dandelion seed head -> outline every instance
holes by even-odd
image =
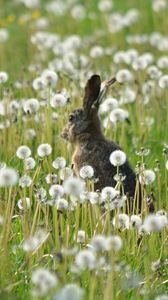
[[[19,199],[17,203],[17,207],[18,206],[20,210],[24,210],[24,200],[25,202],[26,208],[28,208],[29,209],[31,205],[30,198],[26,197],[25,199]]]
[[[1,71],[0,74],[0,84],[7,82],[8,78],[8,74],[5,72]]]
[[[58,292],[54,298],[54,300],[81,300],[83,299],[84,291],[83,289],[79,287],[75,284],[66,284],[62,289],[58,291]]]
[[[57,169],[61,169],[65,168],[66,164],[66,161],[64,157],[57,157],[53,162],[52,164],[53,168]]]
[[[19,177],[17,171],[14,169],[6,167],[7,168],[0,169],[0,187],[8,187],[16,185],[18,181]]]
[[[123,165],[126,161],[126,155],[123,151],[119,150],[117,150],[113,151],[110,155],[110,159],[109,157],[110,160],[110,163],[115,166],[119,166]]]
[[[60,93],[58,93],[56,94],[51,97],[50,103],[52,108],[56,108],[65,106],[67,102],[68,99],[62,94]]]
[[[85,188],[85,184],[84,181],[79,178],[75,177],[70,177],[64,181],[63,185],[65,192],[66,193],[73,196],[78,196],[83,192]]]
[[[93,177],[94,173],[94,170],[92,166],[88,165],[84,166],[80,169],[80,174],[81,178],[85,179],[89,179]]]
[[[31,291],[33,296],[44,296],[48,294],[48,292],[56,286],[58,282],[58,280],[55,274],[52,274],[49,270],[40,268],[38,269],[37,269],[32,272],[32,276],[31,278],[33,285],[34,283],[34,287]]]
[[[30,187],[32,183],[32,178],[31,177],[27,175],[23,175],[19,180],[19,186],[23,187],[21,188]]]
[[[123,83],[128,82],[133,80],[133,76],[131,72],[130,71],[126,69],[121,69],[123,70],[118,71],[116,75],[116,79],[119,83]]]
[[[26,113],[31,113],[29,114],[35,113],[39,110],[40,106],[39,101],[36,99],[33,98],[26,100],[23,106],[23,108]]]
[[[38,146],[37,151],[38,155],[41,157],[49,156],[51,154],[52,150],[52,148],[50,144],[42,144]]]
[[[51,197],[56,199],[61,198],[64,194],[64,190],[63,186],[56,184],[55,184],[51,186],[49,190],[49,193]]]
[[[155,180],[156,176],[154,172],[155,171],[149,170],[145,170],[142,172],[144,173],[139,175],[139,179],[140,183],[144,183],[144,184],[148,185],[152,184]]]
[[[83,230],[79,230],[77,234],[77,243],[85,243],[86,237],[86,232]]]
[[[85,249],[87,250],[82,250],[76,255],[75,259],[75,263],[78,268],[82,271],[87,269],[90,270],[94,269],[94,268],[96,264],[96,258],[94,253],[92,252],[94,251],[89,250]]]
[[[16,152],[17,157],[23,160],[27,159],[31,154],[31,151],[29,147],[25,145],[23,145],[19,147]]]

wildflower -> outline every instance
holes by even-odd
[[[39,101],[37,99],[31,98],[32,99],[28,99],[27,102],[26,100],[23,106],[23,108],[26,113],[31,113],[29,114],[34,113],[35,113],[39,110],[40,106]]]
[[[59,173],[60,179],[62,180],[66,180],[68,178],[73,176],[73,170],[71,168],[67,167],[63,168],[62,168]]]
[[[168,75],[164,75],[160,77],[159,82],[159,86],[163,89],[168,88]]]
[[[106,238],[102,235],[97,235],[93,237],[91,241],[91,244],[95,251],[99,252],[100,251],[106,251]]]
[[[24,200],[25,202],[26,208],[28,208],[29,210],[31,203],[30,202],[30,198],[26,197],[25,199],[19,199],[17,204],[20,210],[24,210]]]
[[[32,85],[35,91],[36,90],[43,90],[45,86],[44,82],[42,78],[43,77],[38,77],[34,79]]]
[[[31,183],[32,185],[32,180],[30,176],[26,175],[22,176],[19,180],[19,184],[22,188],[29,187],[30,187]]]
[[[108,99],[107,97],[101,105],[100,104],[99,112],[101,113],[105,113],[110,111],[118,107],[118,100],[114,98],[110,97]]]
[[[58,74],[57,76],[56,72],[49,70],[44,70],[41,75],[41,77],[45,86],[53,86],[57,83],[58,79]]]
[[[75,7],[74,5],[71,11],[71,14],[74,19],[84,20],[82,19],[84,19],[86,15],[86,11],[84,6],[80,4],[76,4]]]
[[[46,190],[42,187],[41,187],[35,190],[35,198],[42,203],[45,203],[46,201],[46,197],[47,193]]]
[[[86,232],[83,230],[79,230],[77,234],[77,242],[80,243],[85,243],[86,239]]]
[[[108,12],[112,9],[113,5],[112,1],[106,0],[100,0],[98,4],[98,9],[102,12]]]
[[[133,79],[133,76],[131,72],[130,71],[126,69],[121,69],[123,70],[118,71],[116,75],[116,80],[120,83],[124,83],[130,81],[134,80]]]
[[[110,187],[106,186],[108,187],[103,188],[101,192],[101,203],[106,201],[107,200],[113,200],[119,193],[120,192],[114,189],[116,188]]]
[[[129,219],[128,215],[127,215],[123,213],[124,214],[120,214],[116,217],[114,217],[112,223],[114,227],[118,227],[122,229],[126,229],[124,228],[128,229],[129,227]]]
[[[157,62],[157,66],[161,69],[168,68],[168,56],[163,56],[159,58]]]
[[[57,182],[57,175],[52,173],[53,174],[48,174],[45,179],[46,179],[47,184],[56,184]]]
[[[94,170],[92,166],[88,165],[84,166],[80,169],[80,174],[81,178],[85,179],[89,179],[93,177],[94,173]]]
[[[51,154],[52,150],[52,148],[50,144],[42,144],[38,146],[37,151],[38,155],[41,157],[49,156]]]
[[[106,244],[107,242],[107,250],[119,251],[122,247],[123,244],[121,238],[118,236],[114,236],[116,235],[107,237]]]
[[[66,210],[67,210],[68,206],[68,201],[65,199],[61,198],[56,201],[56,205],[57,209],[61,211]]]
[[[142,70],[146,69],[148,65],[146,60],[141,56],[137,57],[133,62],[132,65],[133,69],[137,71],[138,70]]]
[[[151,270],[154,271],[158,271],[160,269],[161,265],[161,261],[159,260],[152,262],[151,265]]]
[[[82,250],[76,255],[75,260],[76,266],[82,271],[87,269],[92,270],[96,265],[96,258],[94,253],[92,252],[94,251],[88,250]]]
[[[7,82],[8,78],[8,74],[6,72],[2,72],[1,70],[0,75],[0,84]]]
[[[24,162],[25,168],[26,170],[30,170],[34,169],[34,168],[36,164],[35,160],[33,159],[35,158],[29,157],[25,159]]]
[[[155,173],[151,170],[144,170],[142,175],[141,173],[139,176],[140,183],[144,183],[144,184],[148,185],[154,182],[154,181],[156,177]]]
[[[16,184],[18,180],[18,174],[15,169],[9,168],[8,167],[6,168],[0,169],[0,187],[7,187],[16,185]]]
[[[49,190],[49,193],[52,198],[56,198],[57,199],[63,196],[64,192],[64,189],[61,185],[55,184],[51,186]]]
[[[34,129],[30,128],[31,129],[27,129],[25,133],[25,135],[27,139],[27,140],[32,139],[36,136],[36,133]]]
[[[54,288],[57,284],[58,280],[56,276],[57,275],[52,274],[49,270],[40,268],[35,270],[32,273],[32,279],[31,277],[32,282],[35,286],[32,290],[32,295],[36,297],[41,297],[47,295],[50,290]]]
[[[24,160],[28,158],[31,154],[31,151],[29,147],[25,145],[23,145],[19,147],[16,152],[17,157]]]
[[[106,201],[104,206],[105,206],[106,209],[112,210],[123,207],[125,203],[126,199],[126,196],[124,195],[117,195],[115,198],[110,201]]]
[[[91,48],[90,52],[90,56],[93,58],[98,58],[104,55],[104,52],[102,47],[100,46],[95,46]]]
[[[91,204],[95,204],[99,202],[99,194],[96,192],[88,192],[87,194],[88,200],[89,200]]]
[[[128,111],[125,110],[120,108],[117,108],[113,110],[110,114],[110,120],[112,123],[116,123],[118,121],[122,121],[120,122],[127,120],[128,120],[129,115]]]
[[[152,214],[147,216],[146,217],[144,221],[144,227],[146,232],[155,232],[159,231],[165,227],[166,225],[165,218],[162,218],[162,216]]]
[[[53,161],[52,166],[56,169],[61,169],[65,167],[66,165],[66,161],[64,157],[58,157]]]
[[[1,28],[0,31],[0,43],[3,43],[7,41],[9,37],[9,34],[6,28]]]
[[[67,104],[67,99],[63,94],[59,93],[56,94],[52,96],[50,101],[51,107],[56,108],[65,106],[66,102]]]
[[[149,66],[147,70],[147,72],[151,78],[152,79],[159,79],[159,78],[162,74],[162,72],[154,65],[150,66]]]
[[[131,215],[130,222],[130,227],[133,228],[140,228],[141,224],[142,226],[142,222],[141,218],[137,215]]]
[[[164,294],[158,296],[153,300],[168,300],[168,295]]]
[[[167,1],[165,0],[153,0],[152,5],[153,10],[156,12],[158,12],[166,9],[167,5]]]
[[[119,166],[123,165],[126,161],[126,155],[123,151],[119,150],[117,150],[113,151],[110,155],[110,159],[109,157],[110,160],[110,163],[115,166]]]
[[[54,298],[54,300],[82,300],[84,293],[83,289],[82,289],[75,284],[67,284],[60,290],[59,290]]]
[[[84,191],[85,185],[84,180],[83,182],[80,178],[74,177],[70,177],[64,181],[63,185],[65,192],[66,193],[73,196],[78,196]]]

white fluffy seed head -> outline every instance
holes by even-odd
[[[86,237],[86,232],[83,230],[79,230],[77,234],[77,242],[80,243],[85,243]]]
[[[9,168],[2,168],[4,169],[0,169],[0,187],[8,187],[16,185],[17,181],[18,183],[18,178],[19,178],[18,174],[15,169]]]
[[[23,145],[19,147],[16,152],[17,157],[24,160],[28,158],[29,156],[30,158],[31,152],[31,151],[29,147],[25,145]]]
[[[51,106],[52,108],[56,108],[65,106],[67,102],[67,98],[62,94],[60,93],[58,93],[53,96],[52,97],[50,101]]]
[[[154,172],[155,171],[149,170],[145,170],[142,172],[144,173],[139,175],[139,179],[140,183],[142,183],[148,185],[152,184],[155,180],[156,176]]]
[[[24,162],[25,168],[26,170],[30,170],[34,169],[34,168],[36,164],[35,160],[33,159],[35,158],[29,157],[25,159]]]
[[[45,86],[53,86],[57,83],[58,79],[58,74],[57,76],[56,72],[49,70],[44,70],[42,73],[41,77],[43,82]]]
[[[66,161],[64,157],[58,157],[53,161],[52,166],[56,169],[61,169],[65,167],[66,165]]]
[[[76,255],[75,260],[76,266],[82,271],[87,269],[91,270],[94,269],[96,262],[96,258],[94,253],[92,252],[94,251],[88,250],[82,250]]]
[[[84,166],[80,169],[80,174],[81,178],[85,179],[89,179],[93,177],[94,173],[94,170],[92,166],[88,165]]]
[[[119,150],[117,150],[113,151],[110,155],[110,158],[109,158],[112,165],[116,166],[120,166],[124,164],[126,161],[126,155],[123,151]]]
[[[82,300],[83,298],[84,293],[83,289],[79,287],[75,284],[66,284],[62,289],[58,291],[58,292],[54,298],[54,300]]]
[[[126,69],[121,69],[123,70],[118,71],[116,75],[116,79],[119,83],[123,83],[128,82],[133,80],[133,76],[131,72],[130,71]]]
[[[2,72],[1,70],[0,75],[0,84],[7,82],[8,78],[8,74],[6,72]]]
[[[85,184],[84,181],[79,178],[75,177],[70,177],[64,181],[63,185],[65,192],[66,193],[73,196],[78,196],[83,192],[85,188]]]
[[[37,151],[38,155],[41,157],[49,156],[51,154],[52,150],[52,148],[50,144],[42,144],[38,146]]]
[[[31,98],[32,99],[28,99],[27,102],[26,100],[23,106],[23,108],[26,113],[31,113],[29,114],[35,113],[39,110],[40,106],[39,101],[37,99]]]
[[[168,75],[164,75],[160,77],[159,82],[159,86],[163,89],[164,89],[168,88]]]

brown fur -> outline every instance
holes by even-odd
[[[85,89],[85,93],[83,103],[83,108],[78,109],[74,111],[70,115],[70,119],[64,129],[61,136],[70,142],[75,144],[75,150],[72,159],[73,169],[76,176],[79,176],[79,173],[82,166],[86,165],[90,165],[94,168],[95,185],[95,189],[101,189],[106,186],[111,186],[115,187],[116,183],[114,179],[117,169],[110,162],[109,157],[111,153],[115,150],[121,149],[119,145],[112,141],[107,140],[104,136],[102,132],[100,120],[98,114],[98,109],[99,103],[96,101],[100,92],[100,77],[97,75],[93,75],[87,83]],[[123,183],[124,185],[124,191],[128,196],[129,199],[134,198],[135,191],[136,185],[136,176],[129,163],[128,159],[119,169],[123,176],[127,176],[126,177]],[[132,205],[131,200],[129,200],[130,208]]]

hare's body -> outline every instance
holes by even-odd
[[[77,144],[75,151],[72,158],[73,169],[76,176],[79,176],[80,170],[83,166],[88,165],[92,166],[94,170],[95,185],[95,189],[100,190],[106,186],[111,186],[115,187],[116,181],[114,178],[117,172],[117,168],[111,164],[109,158],[111,153],[116,150],[122,150],[117,144],[102,137],[97,139],[90,139],[84,142]],[[130,197],[134,197],[135,191],[136,181],[136,177],[127,160],[123,165],[119,167],[119,171],[125,178],[123,182],[124,188],[124,192],[128,194]]]
[[[85,92],[83,102],[83,108],[76,109],[69,115],[69,120],[62,133],[62,137],[72,143],[76,146],[72,159],[73,169],[76,176],[80,176],[80,171],[81,167],[88,165],[92,166],[94,170],[95,188],[100,190],[107,186],[116,187],[116,182],[114,178],[117,172],[117,168],[111,164],[109,159],[110,155],[113,151],[122,149],[117,144],[112,141],[107,140],[102,133],[100,120],[98,114],[99,105],[102,98],[103,90],[101,90],[101,83],[99,75],[93,75],[88,81],[85,88]],[[127,159],[123,165],[119,167],[119,171],[125,178],[123,182],[124,190],[125,194],[128,194],[128,198],[130,203],[130,198],[134,198],[136,186],[136,176],[129,164]],[[107,81],[108,86],[113,83],[114,79]],[[140,205],[140,200],[138,200],[138,201]]]

